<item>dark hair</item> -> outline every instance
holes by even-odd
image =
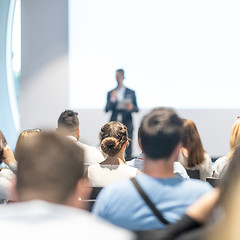
[[[123,69],[117,69],[116,72],[121,72],[124,77],[124,73],[125,74]]]
[[[30,136],[31,140],[21,144],[18,156],[17,192],[20,201],[24,201],[34,199],[40,199],[55,203],[64,204],[74,190],[79,179],[83,177],[84,172],[83,167],[83,149],[68,139],[60,136],[56,133],[47,132],[43,132],[36,135]]]
[[[58,120],[58,128],[62,128],[66,130],[73,131],[77,130],[79,128],[79,124],[78,113],[71,110],[65,110],[60,116]]]
[[[153,110],[143,118],[139,130],[139,135],[141,140],[141,144],[144,152],[148,157],[152,159],[167,158],[171,155],[174,149],[181,140],[183,121],[178,116],[172,109],[164,108],[158,108]]]
[[[114,156],[118,153],[119,153],[123,146],[128,140],[128,134],[127,127],[121,123],[119,122],[112,121],[104,125],[101,129],[100,136],[101,144],[101,148],[103,152],[110,156]]]
[[[3,150],[7,144],[6,138],[5,137],[1,131],[0,129],[0,165],[2,162],[3,154]]]
[[[188,119],[183,119],[184,123],[183,132],[182,143],[184,148],[186,148],[188,152],[187,161],[187,167],[189,167],[189,168],[197,166],[203,163],[204,159],[204,156],[205,152],[203,148],[202,144],[197,128],[193,121],[192,121]]]

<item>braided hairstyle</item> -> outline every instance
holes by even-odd
[[[121,123],[120,122],[112,121],[103,126],[100,133],[101,147],[102,151],[108,155],[113,157],[118,154],[121,150],[123,146],[127,141],[128,143],[128,134],[127,127]]]

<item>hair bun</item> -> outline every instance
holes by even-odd
[[[116,138],[112,137],[108,137],[104,139],[103,139],[101,143],[101,148],[103,152],[110,156],[114,156],[121,150],[120,145],[120,144]]]

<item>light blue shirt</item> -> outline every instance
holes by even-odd
[[[142,230],[161,229],[165,227],[156,217],[141,197],[130,180],[123,180],[111,184],[102,190],[93,208],[93,213],[121,227],[131,230]],[[207,183],[197,180],[192,179],[188,180],[185,180],[179,177],[164,179],[153,178],[145,174],[138,174],[136,178],[142,188],[158,209],[160,209],[164,217],[171,222],[175,222],[181,218],[186,211],[187,207],[191,205],[201,196],[213,188]]]

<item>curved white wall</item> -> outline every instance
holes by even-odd
[[[0,3],[0,57],[0,104],[0,128],[3,132],[7,139],[9,145],[14,149],[16,139],[20,124],[19,121],[18,105],[17,101],[11,64],[12,58],[12,51],[11,47],[13,16],[14,14],[15,0],[1,0]]]

